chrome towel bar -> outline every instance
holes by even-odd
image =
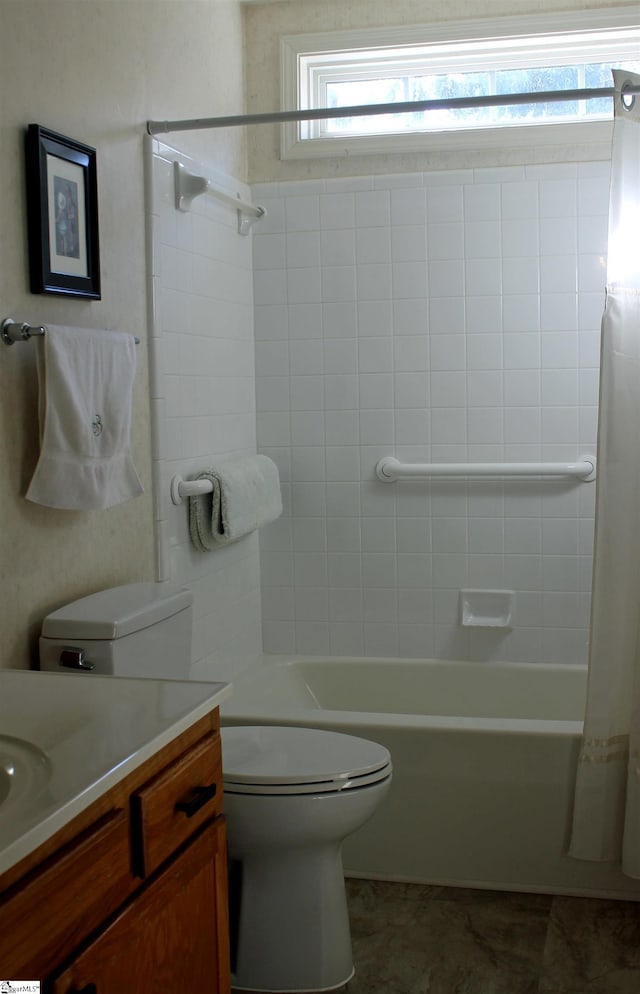
[[[11,318],[6,318],[0,326],[0,337],[5,345],[9,346],[17,342],[29,341],[32,337],[42,337],[46,334],[47,330],[45,325],[32,326],[25,322],[20,323],[15,321]],[[136,345],[140,344],[140,339],[136,336],[134,340]]]

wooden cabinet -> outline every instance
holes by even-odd
[[[154,991],[188,991],[192,994],[204,994],[224,990],[224,978],[219,978],[220,961],[219,936],[207,921],[223,896],[220,884],[224,861],[223,825],[219,819],[202,830],[196,839],[137,897],[53,980],[52,994],[64,994],[95,989],[96,994],[144,994]]]
[[[0,878],[0,975],[17,979],[40,979],[52,994],[143,994],[157,990],[188,990],[194,994],[229,994],[229,969],[226,840],[222,804],[222,780],[218,711],[202,719],[110,790],[38,850]]]

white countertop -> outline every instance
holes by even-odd
[[[36,671],[0,670],[0,755],[5,744],[7,754],[14,752],[18,759],[12,780],[16,783],[3,802],[0,797],[0,874],[34,850],[85,808],[231,694],[231,684],[106,677],[92,674],[61,674]]]

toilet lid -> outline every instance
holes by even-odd
[[[386,748],[375,742],[337,732],[293,726],[229,726],[222,729],[223,766],[224,788],[231,792],[254,793],[310,793],[342,790],[365,786],[386,779],[391,773],[390,754]]]

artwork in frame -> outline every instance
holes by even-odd
[[[88,146],[35,124],[29,124],[26,135],[26,171],[30,288],[32,293],[64,295],[101,300],[100,278],[96,150]]]

